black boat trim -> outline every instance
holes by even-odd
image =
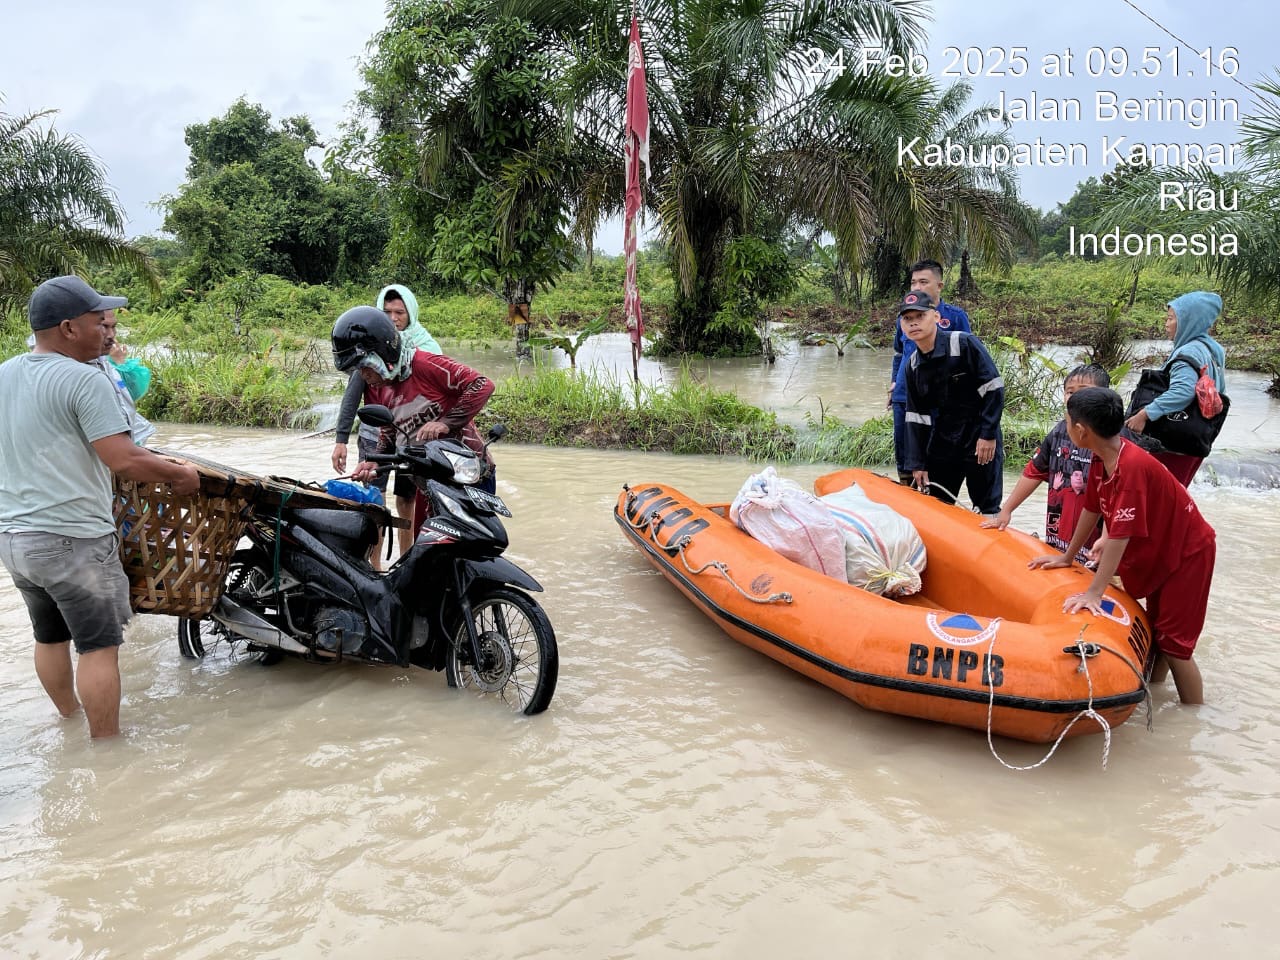
[[[666,569],[713,612],[715,618],[722,619],[838,677],[862,685],[968,702],[986,703],[992,699],[989,689],[973,690],[943,686],[857,671],[827,659],[718,606],[688,578],[671,564],[671,555],[661,551],[632,527],[625,516],[615,507],[615,520],[628,536],[648,553],[663,560]],[[1147,694],[1141,687],[1130,693],[1086,700],[1056,701],[1013,696],[996,692],[993,706],[1049,714],[1067,714],[1092,709],[1102,711],[1141,703]]]

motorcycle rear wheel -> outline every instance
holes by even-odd
[[[527,715],[543,712],[552,700],[558,677],[558,651],[553,629],[547,616],[538,603],[520,591],[496,586],[479,592],[471,598],[473,623],[481,641],[482,665],[474,664],[466,625],[460,621],[456,624],[446,657],[446,676],[449,686],[472,689],[482,696],[494,694],[514,711]]]

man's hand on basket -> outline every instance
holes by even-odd
[[[174,464],[179,467],[182,476],[170,482],[174,492],[181,495],[189,495],[198,492],[200,487],[200,476],[195,467],[189,464],[178,464]]]

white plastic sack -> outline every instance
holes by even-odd
[[[794,482],[779,477],[771,466],[748,478],[730,507],[730,520],[754,538],[768,546],[784,557],[846,583],[846,568],[844,534],[824,504]]]
[[[889,597],[903,597],[918,593],[922,584],[921,577],[927,562],[925,546],[912,522],[888,506],[869,499],[858,485],[854,484],[846,489],[825,495],[821,499],[843,532],[848,582],[874,593]]]

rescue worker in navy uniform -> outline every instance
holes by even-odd
[[[917,347],[906,362],[906,468],[912,471],[914,484],[919,490],[953,504],[963,481],[978,512],[990,516],[999,512],[1003,496],[1003,450],[1000,426],[1004,400],[1003,381],[988,351],[974,334],[956,331],[944,332],[938,329],[936,303],[925,291],[912,290],[899,305],[903,332]]]
[[[914,352],[915,346],[902,332],[900,321],[895,317],[894,351],[888,404],[892,412],[895,459],[899,482],[905,485],[913,484],[912,473],[905,468],[904,458],[906,446],[905,429],[906,389],[902,374],[904,366]],[[936,304],[938,326],[944,333],[950,330],[972,332],[967,313],[959,307],[943,301],[942,294],[944,284],[942,265],[934,260],[923,260],[910,267],[910,290],[926,292]]]

